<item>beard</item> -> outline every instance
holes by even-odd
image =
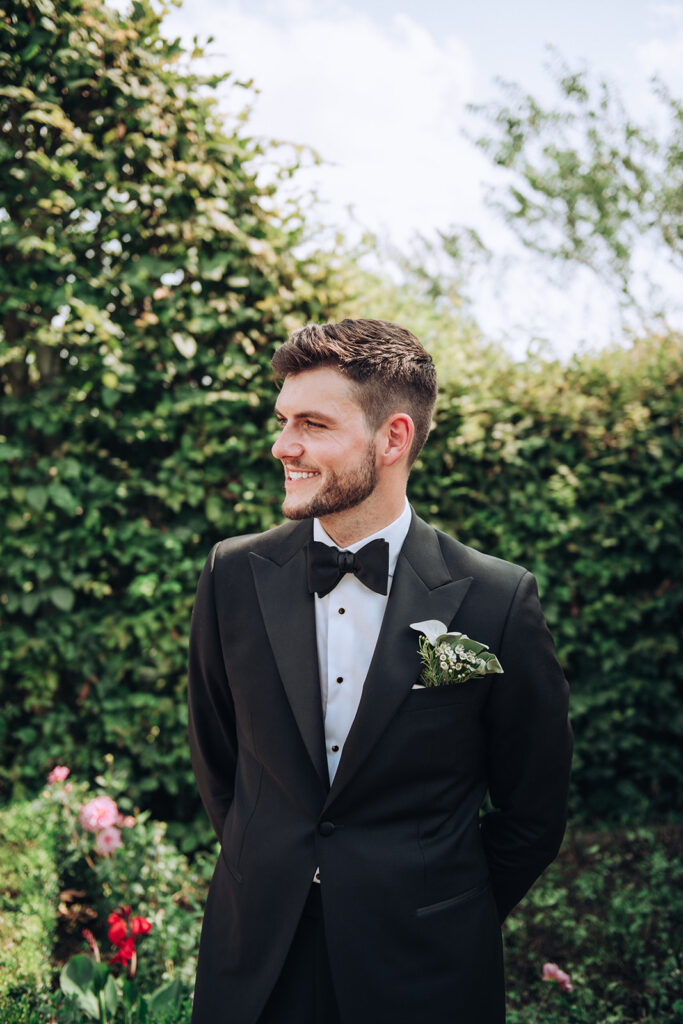
[[[286,498],[282,506],[282,512],[288,519],[297,520],[309,518],[318,518],[350,509],[360,504],[374,491],[377,483],[377,470],[375,458],[375,445],[373,440],[366,450],[358,465],[341,473],[331,473],[327,480],[307,503],[288,509]]]

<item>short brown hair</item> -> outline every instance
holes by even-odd
[[[337,369],[354,383],[358,402],[370,427],[374,432],[393,412],[404,411],[410,415],[415,425],[415,434],[408,459],[411,465],[423,447],[429,431],[438,389],[435,369],[432,358],[419,341],[410,331],[394,323],[371,319],[346,319],[338,323],[310,324],[294,332],[286,343],[275,352],[271,364],[278,379],[322,366],[329,366]]]

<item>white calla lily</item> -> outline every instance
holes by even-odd
[[[410,627],[424,634],[432,645],[435,645],[438,638],[447,632],[447,628],[446,624],[438,620],[432,620],[434,619],[410,624]]]

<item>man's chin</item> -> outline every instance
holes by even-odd
[[[290,520],[301,520],[311,518],[317,514],[313,503],[309,501],[295,500],[292,495],[286,495],[281,507],[283,515]]]
[[[303,520],[311,517],[309,511],[304,507],[288,507],[286,502],[283,502],[282,507],[282,512],[287,519],[294,520]]]

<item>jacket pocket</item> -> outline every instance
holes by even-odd
[[[409,692],[401,707],[401,712],[423,711],[455,704],[463,705],[476,704],[483,698],[488,690],[477,685],[482,680],[469,680],[464,683],[445,686],[412,688]]]
[[[481,883],[451,898],[423,907],[416,909],[416,917],[426,917],[467,902],[486,891],[490,883],[488,879],[483,883]]]

